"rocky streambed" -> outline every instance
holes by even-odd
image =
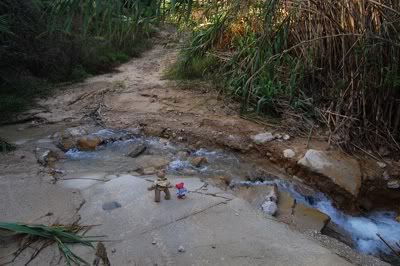
[[[203,186],[189,193],[213,193],[207,190],[207,184],[216,185],[225,191],[248,201],[254,208],[265,212],[272,217],[303,232],[310,231],[324,234],[336,238],[362,253],[379,256],[389,261],[394,261],[391,251],[381,240],[378,234],[389,243],[394,243],[400,239],[400,223],[396,218],[398,213],[372,210],[352,216],[338,209],[331,199],[331,195],[327,195],[306,185],[304,180],[280,174],[279,171],[264,168],[239,154],[221,150],[189,147],[171,142],[167,139],[143,136],[138,129],[117,130],[94,127],[70,127],[66,125],[54,125],[40,130],[36,127],[23,128],[18,126],[4,127],[0,130],[0,134],[9,137],[19,150],[33,151],[40,170],[47,177],[49,182],[61,188],[82,190],[126,176],[140,176],[144,178],[155,174],[158,169],[167,169],[168,176],[172,178],[183,178],[198,177],[205,182]],[[27,166],[15,164],[13,169],[5,167],[7,173],[17,174]],[[118,202],[108,202],[103,208],[110,210],[121,207]],[[21,154],[19,160],[24,161],[29,155]],[[309,160],[303,164],[310,164]]]

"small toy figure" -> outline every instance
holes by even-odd
[[[186,188],[184,188],[184,183],[180,183],[176,184],[177,191],[176,194],[178,199],[184,199],[186,197],[186,193],[188,192]]]
[[[161,170],[157,172],[157,180],[155,180],[152,186],[148,188],[149,191],[154,190],[155,190],[155,202],[160,202],[161,191],[163,191],[165,194],[165,200],[170,200],[171,198],[170,192],[169,189],[170,188],[172,187],[170,183],[166,177],[165,170]]]

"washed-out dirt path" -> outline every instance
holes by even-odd
[[[140,57],[118,67],[115,72],[89,78],[85,82],[63,87],[53,96],[40,102],[41,109],[31,111],[36,119],[50,123],[71,122],[79,124],[93,123],[110,128],[136,128],[146,135],[162,137],[194,147],[219,147],[239,152],[268,169],[275,169],[274,175],[283,169],[286,174],[306,179],[309,184],[328,194],[341,208],[351,212],[358,212],[361,207],[386,208],[394,210],[398,207],[393,203],[400,199],[397,191],[387,188],[384,176],[400,177],[400,163],[396,162],[390,163],[385,169],[378,166],[376,160],[367,156],[359,157],[355,163],[351,163],[349,167],[357,169],[350,169],[349,173],[340,173],[340,168],[346,169],[341,162],[354,162],[354,159],[338,151],[330,151],[340,166],[326,172],[335,176],[339,175],[344,177],[322,178],[319,173],[306,171],[296,163],[309,149],[326,151],[331,149],[326,141],[291,136],[290,140],[278,140],[256,145],[251,137],[266,131],[276,134],[285,135],[288,130],[280,126],[271,127],[266,123],[256,123],[240,117],[238,103],[220,95],[206,83],[198,82],[175,82],[163,78],[168,66],[176,60],[177,48],[168,48],[173,40],[173,34],[163,33],[161,37],[156,39],[154,47],[146,52]],[[285,148],[295,151],[295,156],[288,158],[283,157]],[[357,193],[348,193],[349,190]]]

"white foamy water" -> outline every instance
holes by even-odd
[[[302,196],[294,187],[292,183],[281,180],[274,180],[272,181],[259,181],[255,182],[245,181],[239,182],[240,185],[255,186],[276,184],[280,189],[292,194],[290,195],[299,202],[316,209],[330,216],[331,220],[343,229],[352,237],[357,249],[361,252],[369,254],[377,254],[381,252],[388,253],[392,253],[389,249],[379,238],[377,234],[381,235],[385,240],[394,246],[394,243],[400,241],[400,224],[395,219],[395,213],[389,212],[373,212],[364,216],[356,217],[345,214],[333,206],[331,201],[323,194],[318,191],[313,198]]]

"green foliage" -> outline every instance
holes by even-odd
[[[82,259],[71,250],[68,245],[73,244],[78,244],[89,247],[94,248],[92,243],[96,241],[78,234],[78,232],[88,228],[74,224],[70,226],[55,225],[53,226],[37,225],[32,225],[17,223],[12,223],[0,222],[0,236],[11,236],[16,235],[23,236],[28,238],[26,247],[28,247],[35,242],[44,241],[43,247],[45,247],[52,243],[56,243],[61,253],[65,257],[67,265],[72,265],[70,264],[79,265],[83,264],[85,265],[89,265],[89,263]],[[42,248],[38,248],[40,252]],[[37,254],[36,251],[33,256]],[[31,257],[32,260],[35,257]],[[15,253],[19,254],[20,252]]]

